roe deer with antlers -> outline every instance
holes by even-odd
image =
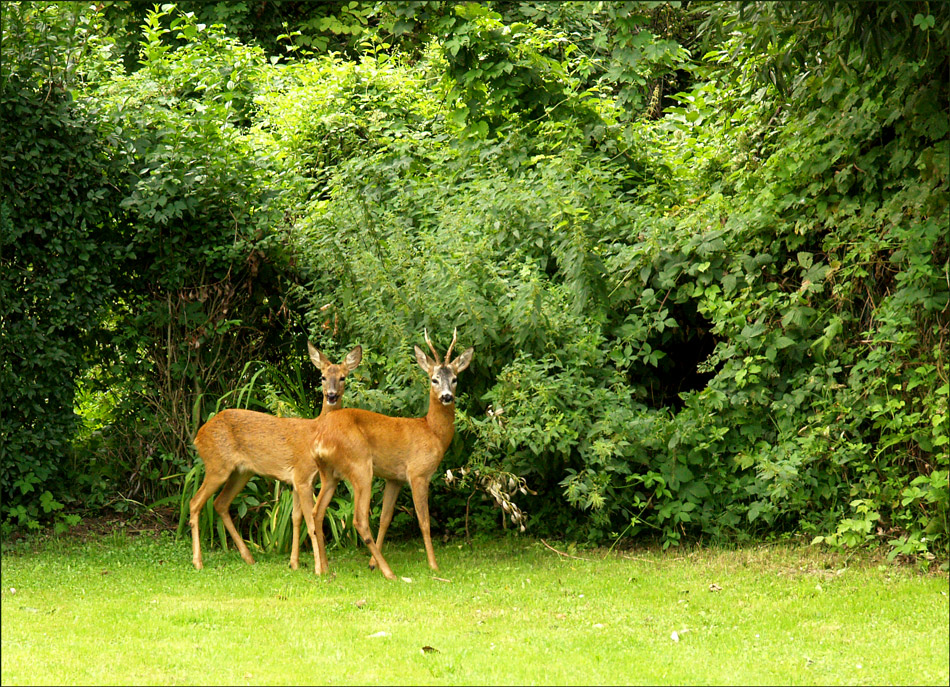
[[[414,349],[416,359],[430,380],[428,415],[420,418],[398,418],[358,409],[345,409],[321,419],[331,435],[348,438],[348,449],[371,457],[373,474],[386,480],[376,547],[381,549],[386,531],[392,519],[395,501],[403,483],[409,482],[430,568],[438,570],[431,541],[428,502],[429,483],[454,435],[455,392],[458,373],[469,367],[474,349],[470,348],[451,361],[451,352],[457,340],[457,328],[443,362],[425,331],[425,339],[435,358],[430,358],[416,345]],[[326,561],[322,526],[323,519],[339,479],[337,475],[321,473],[322,485],[312,514],[322,561]],[[372,551],[371,567],[386,565],[378,552]]]
[[[254,474],[275,478],[292,484],[293,492],[291,569],[299,568],[299,532],[302,517],[311,518],[313,498],[312,484],[316,470],[312,453],[315,420],[277,417],[268,414],[242,409],[228,409],[218,413],[199,429],[194,442],[205,467],[205,478],[190,503],[190,522],[193,539],[193,563],[196,569],[203,568],[198,525],[199,514],[210,496],[224,483],[224,487],[214,502],[214,509],[220,516],[245,562],[254,564],[254,559],[230,518],[229,511],[230,504]],[[362,351],[361,346],[354,347],[339,365],[334,364],[308,341],[309,356],[322,373],[322,416],[340,410],[347,374],[361,363]],[[314,546],[315,570],[319,570],[318,550]]]

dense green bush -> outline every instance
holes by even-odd
[[[192,462],[191,436],[222,394],[239,385],[246,362],[256,357],[277,359],[293,344],[284,333],[296,315],[278,283],[289,273],[278,233],[283,211],[273,203],[284,189],[274,182],[280,162],[260,147],[250,126],[254,92],[268,62],[262,53],[172,10],[150,13],[144,29],[140,70],[124,75],[115,46],[99,34],[101,18],[87,5],[22,4],[4,13],[4,55],[19,51],[14,73],[3,73],[4,194],[3,217],[4,370],[3,516],[35,526],[40,516],[80,492],[86,505],[151,501],[178,491],[179,483],[167,478],[186,473]],[[94,55],[71,64],[81,49]]]
[[[73,409],[78,379],[101,353],[99,342],[104,314],[117,292],[117,278],[110,267],[125,254],[121,238],[121,190],[112,183],[124,160],[123,151],[96,128],[98,113],[90,103],[74,101],[69,92],[77,75],[67,58],[77,51],[76,19],[69,6],[26,8],[10,6],[3,12],[3,67],[0,76],[0,147],[3,173],[0,177],[0,343],[0,493],[3,518],[22,526],[38,527],[39,518],[49,518],[80,492],[101,486],[87,456],[74,456],[71,444],[79,421]]]
[[[930,76],[947,69],[947,16],[936,19],[940,32],[926,38],[935,50],[917,54],[902,32],[891,33],[883,61],[871,62],[859,44],[867,38],[841,12],[831,25],[816,20],[814,34],[790,31],[809,50],[830,39],[823,49],[848,55],[848,59],[828,60],[793,79],[787,94],[775,88],[784,81],[755,60],[747,33],[739,33],[717,55],[721,61],[709,80],[683,96],[684,104],[664,125],[677,143],[672,161],[682,160],[683,183],[668,186],[689,191],[673,202],[692,210],[677,210],[677,235],[666,245],[684,252],[682,268],[643,285],[667,289],[672,303],[695,297],[719,342],[704,368],[716,374],[674,419],[706,426],[701,435],[681,435],[668,445],[691,471],[719,468],[701,480],[714,495],[703,500],[703,531],[718,533],[708,522],[713,513],[720,525],[813,531],[832,544],[887,540],[898,554],[945,549],[947,542],[947,388],[946,355],[948,296],[946,83]],[[907,18],[904,32],[926,31]],[[772,19],[787,21],[782,7]]]

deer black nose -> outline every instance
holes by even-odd
[[[440,399],[443,404],[447,404],[452,402],[454,398],[452,394],[448,393],[445,393],[441,395]]]
[[[339,398],[339,394],[328,393],[327,395],[327,399],[330,404],[335,404]]]

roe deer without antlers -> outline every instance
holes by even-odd
[[[229,506],[254,474],[275,478],[293,485],[292,537],[291,568],[295,570],[299,568],[299,532],[302,517],[311,518],[313,498],[312,484],[315,471],[312,449],[315,420],[278,417],[244,409],[228,409],[218,413],[199,429],[194,442],[205,467],[205,478],[190,504],[190,521],[193,539],[193,563],[196,569],[203,568],[198,525],[198,517],[208,498],[224,483],[224,487],[214,502],[214,509],[219,514],[245,562],[252,565],[255,561],[229,516]],[[322,416],[340,409],[347,374],[361,363],[362,351],[361,346],[354,347],[339,365],[334,364],[308,341],[309,356],[322,373]],[[318,550],[314,546],[315,570],[319,570]]]
[[[428,415],[420,418],[398,418],[358,409],[345,409],[320,419],[330,435],[348,438],[348,449],[371,457],[373,474],[386,480],[381,516],[376,547],[381,549],[386,531],[392,519],[395,501],[403,483],[409,482],[430,568],[438,570],[431,541],[428,502],[429,483],[454,435],[455,392],[458,373],[468,367],[474,354],[471,347],[450,362],[451,352],[457,340],[457,329],[443,362],[425,332],[425,339],[433,353],[434,359],[425,354],[417,345],[414,349],[416,360],[431,380]],[[326,560],[322,527],[323,519],[339,479],[331,470],[328,475],[321,472],[322,486],[312,513],[322,560]],[[379,553],[374,551],[369,567],[386,564]]]

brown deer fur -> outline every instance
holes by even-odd
[[[429,483],[454,435],[455,389],[458,373],[467,368],[472,359],[473,349],[469,348],[453,361],[448,363],[456,337],[446,353],[446,363],[440,360],[426,333],[425,338],[436,359],[431,359],[416,345],[415,358],[430,380],[429,408],[426,416],[419,418],[398,418],[358,409],[345,409],[321,419],[328,435],[339,440],[338,450],[357,452],[371,457],[373,474],[386,480],[377,544],[381,548],[386,531],[391,521],[396,497],[403,483],[409,483],[429,565],[434,570],[438,570],[431,541],[428,502]],[[328,474],[321,474],[322,484],[313,515],[322,560],[326,560],[322,524],[325,513],[341,475],[328,470]],[[374,551],[370,566],[381,560]],[[317,448],[318,456],[323,454],[323,448]]]

